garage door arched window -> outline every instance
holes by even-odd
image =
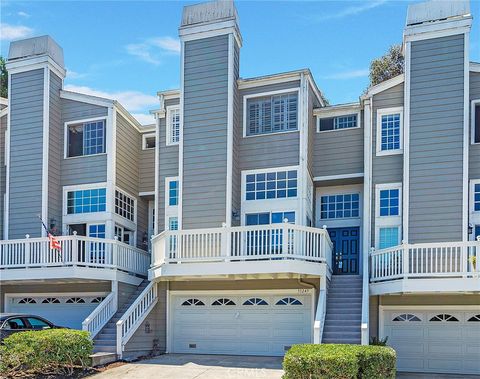
[[[193,298],[186,300],[182,303],[182,306],[204,306],[205,304],[201,300]]]
[[[221,298],[216,300],[212,303],[212,306],[225,306],[236,305],[231,299],[225,298]]]
[[[251,298],[247,300],[242,304],[245,305],[268,305],[268,304],[264,299],[258,298]]]
[[[24,298],[22,299],[17,303],[22,304],[33,304],[37,303],[35,299],[31,298]]]
[[[430,321],[439,322],[458,322],[459,320],[455,317],[451,315],[447,314],[438,314],[430,319]]]
[[[480,322],[480,314],[476,315],[475,315],[468,319],[468,322]]]
[[[90,301],[92,302],[90,303],[100,303],[106,298],[104,297],[96,297]]]
[[[60,304],[60,300],[59,299],[50,297],[51,298],[46,298],[41,302],[44,304]]]
[[[411,314],[401,314],[397,316],[391,321],[398,322],[404,322],[421,321],[421,319],[415,315]]]
[[[277,301],[276,305],[303,305],[302,302],[295,298],[291,297],[287,297],[282,299],[281,299],[278,301]]]
[[[73,298],[69,298],[66,302],[66,303],[71,304],[76,304],[85,303],[85,300],[83,298],[75,297],[71,297]]]

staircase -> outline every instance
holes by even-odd
[[[325,322],[323,332],[322,343],[361,344],[361,325],[362,303],[362,277],[354,275],[333,275],[331,280],[327,298],[327,304]]]
[[[130,296],[123,306],[120,307],[114,315],[98,334],[94,337],[94,357],[108,357],[110,362],[116,359],[116,324],[117,322],[139,296],[149,283],[149,282],[146,278],[137,288],[134,293]],[[106,361],[101,364],[107,363]]]

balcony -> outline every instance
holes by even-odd
[[[470,242],[456,242],[413,244],[405,244],[383,250],[373,251],[370,255],[370,295],[376,295],[394,293],[451,292],[480,291],[480,240]]]
[[[61,245],[61,250],[51,249],[48,238],[30,238],[0,241],[0,278],[2,283],[19,280],[44,280],[51,279],[74,280],[78,279],[117,280],[133,284],[137,284],[146,276],[150,262],[150,254],[142,250],[115,240],[85,237],[75,235],[69,236],[56,237]]]
[[[149,274],[149,279],[178,277],[191,278],[218,278],[223,276],[227,278],[248,276],[257,278],[264,277],[286,278],[304,276],[316,277],[330,274],[332,254],[332,244],[326,230],[284,223],[271,225],[232,227],[171,231],[165,231],[155,237],[152,242],[152,267]]]

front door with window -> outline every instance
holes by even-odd
[[[328,231],[333,244],[333,274],[358,274],[359,270],[359,251],[360,241],[359,236],[360,234],[359,227],[348,227],[344,228],[329,228]]]

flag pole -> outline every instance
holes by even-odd
[[[59,243],[50,232],[43,220],[39,214],[37,214],[37,216],[45,230],[47,234],[47,236],[49,240],[49,246],[48,244],[49,250],[54,250],[56,251],[61,262],[64,263],[63,259],[63,255],[60,253],[61,249],[61,246],[56,247],[52,248],[53,242],[57,243],[58,244]]]

